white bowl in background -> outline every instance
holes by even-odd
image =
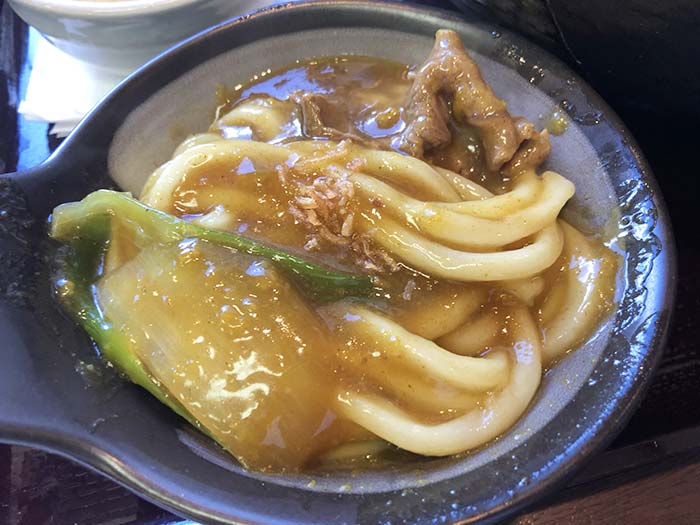
[[[164,50],[184,39],[208,27],[251,10],[274,3],[274,0],[9,0],[9,4],[22,19],[41,33],[58,48],[81,60],[120,72],[130,72]]]

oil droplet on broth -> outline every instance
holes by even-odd
[[[559,107],[555,107],[550,113],[541,117],[542,126],[552,135],[559,136],[565,133],[569,127],[570,121],[569,117],[563,109]]]

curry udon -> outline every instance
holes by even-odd
[[[440,31],[428,60],[419,68],[369,57],[340,56],[301,61],[280,72],[266,71],[248,83],[219,91],[220,105],[209,131],[185,139],[170,160],[153,172],[137,201],[126,194],[102,191],[54,210],[51,235],[67,244],[57,288],[61,299],[94,338],[108,360],[218,442],[248,468],[269,471],[302,469],[340,458],[376,454],[389,444],[417,454],[443,456],[479,447],[508,430],[526,410],[536,392],[544,369],[587,338],[612,305],[616,264],[601,239],[582,233],[558,216],[576,189],[563,175],[539,169],[550,151],[549,136],[524,119],[510,115],[453,32]]]

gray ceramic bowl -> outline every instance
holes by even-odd
[[[0,377],[0,439],[42,447],[69,456],[100,471],[147,498],[182,515],[206,522],[236,523],[335,524],[462,523],[502,517],[555,487],[619,431],[638,401],[660,355],[673,297],[675,265],[668,219],[650,171],[625,127],[599,97],[563,64],[521,38],[448,13],[374,2],[318,2],[280,7],[227,23],[182,43],[129,78],[84,120],[51,159],[31,172],[0,179],[0,197],[11,212],[0,239],[7,270],[0,284],[0,330],[5,346]],[[297,59],[334,54],[363,54],[419,64],[427,55],[438,27],[458,30],[498,94],[506,100],[512,112],[536,121],[563,103],[574,118],[567,132],[552,140],[553,151],[547,165],[575,181],[578,193],[565,212],[570,221],[593,232],[617,225],[625,259],[617,281],[618,308],[585,344],[548,373],[528,413],[507,433],[484,449],[464,457],[420,460],[384,471],[316,476],[267,476],[244,471],[234,461],[141,390],[104,369],[85,335],[62,314],[50,295],[49,268],[54,246],[45,240],[45,218],[56,203],[79,199],[91,190],[111,184],[137,192],[153,168],[168,159],[184,135],[206,129],[213,115],[216,84],[236,84],[263,70],[281,68]]]

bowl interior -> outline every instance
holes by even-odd
[[[219,26],[167,54],[131,77],[83,122],[44,169],[56,171],[48,192],[26,182],[24,186],[31,207],[47,210],[58,202],[80,198],[93,189],[113,184],[137,194],[151,171],[170,157],[177,144],[189,134],[204,131],[214,116],[216,84],[236,85],[267,69],[280,69],[297,59],[342,54],[371,55],[415,64],[427,57],[435,31],[442,27],[458,31],[498,95],[505,99],[512,113],[540,123],[559,105],[565,105],[573,120],[565,133],[552,139],[552,153],[546,167],[560,172],[577,184],[577,194],[564,213],[573,224],[592,232],[616,232],[625,261],[619,271],[617,293],[619,307],[586,343],[547,374],[529,412],[510,431],[484,449],[463,457],[419,460],[383,471],[318,475],[267,476],[247,472],[146,393],[105,371],[84,333],[59,312],[43,276],[32,289],[33,314],[0,315],[0,332],[16,336],[17,364],[27,371],[25,382],[42,385],[34,406],[52,407],[45,428],[33,430],[32,441],[90,464],[155,502],[204,522],[247,523],[414,523],[453,522],[487,516],[521,504],[550,487],[616,431],[629,413],[658,357],[668,316],[669,300],[665,287],[672,281],[672,249],[665,214],[645,164],[620,122],[590,88],[553,58],[518,37],[443,13],[369,2],[320,2],[281,8]]]
[[[305,31],[265,39],[227,52],[201,64],[159,91],[132,112],[118,131],[109,153],[109,172],[119,187],[138,194],[154,167],[168,160],[178,143],[189,134],[205,131],[213,118],[216,103],[215,84],[234,86],[268,70],[276,71],[300,59],[346,54],[376,56],[410,64],[420,64],[428,55],[433,43],[430,37],[372,28],[348,28]],[[536,433],[566,405],[589,379],[610,338],[612,318],[608,318],[581,348],[566,358],[546,375],[538,395],[530,410],[512,429],[488,447],[460,459],[431,459],[392,470],[391,477],[382,472],[370,472],[349,477],[347,473],[318,478],[306,476],[274,476],[275,482],[304,488],[314,478],[315,490],[334,492],[345,486],[345,491],[360,492],[403,489],[415,486],[418,480],[429,483],[463,474],[507,454],[530,435]],[[545,167],[562,173],[576,184],[577,193],[566,214],[569,220],[588,231],[601,231],[609,217],[619,215],[612,185],[600,158],[591,143],[577,126],[573,125],[563,135],[552,137],[552,153]],[[482,39],[463,34],[467,47],[472,51],[486,79],[501,98],[505,99],[512,114],[524,116],[536,123],[546,119],[557,106],[558,102],[516,71],[478,51],[484,48]],[[245,473],[234,463],[217,454],[218,463]],[[272,477],[248,474],[268,479]]]

